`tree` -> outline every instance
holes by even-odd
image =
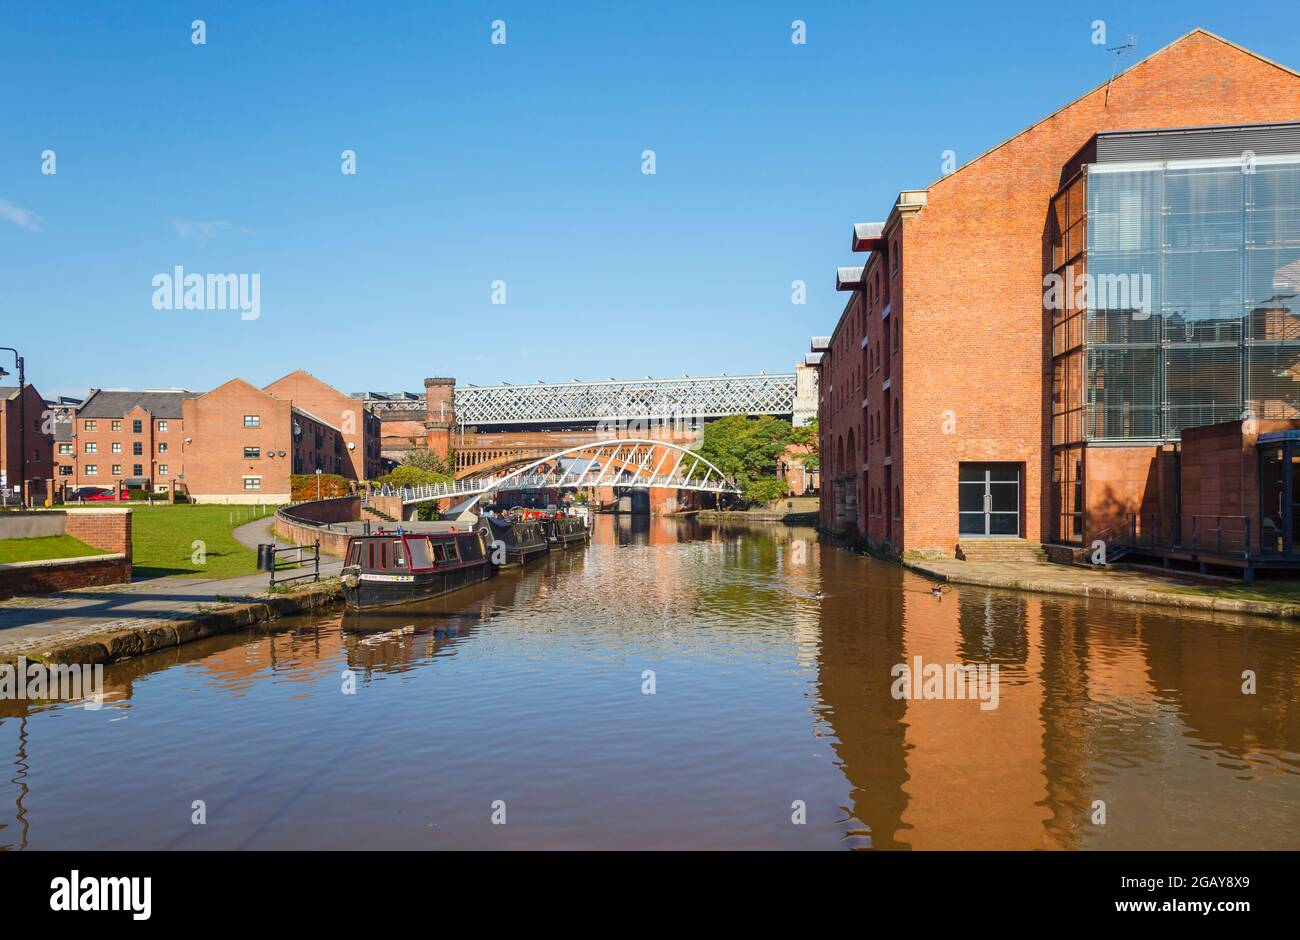
[[[736,415],[715,420],[704,427],[699,454],[737,482],[749,503],[768,502],[786,495],[789,487],[777,477],[778,460],[787,447],[795,443],[806,443],[808,428],[792,428],[790,422],[769,416],[757,418]]]
[[[706,425],[703,432],[699,454],[742,485],[754,479],[767,476],[775,476],[778,458],[793,440],[793,429],[790,423],[774,417],[749,418],[740,414],[719,419]]]
[[[796,435],[795,444],[804,444],[810,447],[810,452],[801,456],[800,459],[806,469],[813,470],[820,470],[819,433],[819,420],[815,417],[805,427],[793,429]]]
[[[403,463],[390,472],[378,478],[375,482],[399,487],[410,486],[430,485],[440,483],[450,482],[454,479],[450,474],[440,473]]]
[[[453,470],[454,458],[446,459],[426,447],[412,449],[403,456],[400,462],[400,466],[405,466],[446,476],[452,476]]]
[[[743,494],[746,501],[752,504],[764,504],[788,497],[790,493],[789,488],[786,482],[776,477],[761,477],[746,484],[743,488]]]

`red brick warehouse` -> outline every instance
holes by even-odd
[[[1242,396],[1200,403],[1214,379],[1199,345],[1232,343],[1230,324],[1206,339],[1212,317],[1196,304],[1229,306],[1229,300],[1177,297],[1195,276],[1179,281],[1171,261],[1153,322],[1160,375],[1153,378],[1137,368],[1136,331],[1105,333],[1105,310],[1047,310],[1044,279],[1068,261],[1087,271],[1086,238],[1111,238],[1105,227],[1088,231],[1084,178],[1119,179],[1128,161],[1147,160],[1172,180],[1191,156],[1213,157],[1225,165],[1241,156],[1243,139],[1291,174],[1297,146],[1291,123],[1300,118],[1300,74],[1198,28],[924,189],[901,191],[885,222],[856,224],[852,250],[869,253],[862,267],[840,268],[837,287],[851,294],[833,333],[812,343],[821,371],[822,525],[857,533],[894,552],[950,556],[991,536],[1038,542],[1080,543],[1110,519],[1148,508],[1162,448],[1178,447],[1181,429],[1241,417]],[[1246,396],[1245,405],[1300,401],[1294,381],[1284,390]],[[1284,240],[1269,262],[1277,272],[1300,255]],[[1098,226],[1107,219],[1105,201],[1091,204]],[[1246,300],[1239,297],[1235,323],[1249,322]],[[1090,262],[1097,268],[1103,255],[1100,240]],[[1246,362],[1246,340],[1238,337],[1240,358]],[[1196,367],[1180,379],[1185,361]]]

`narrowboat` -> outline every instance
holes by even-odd
[[[496,551],[503,551],[503,556],[494,559],[500,566],[520,566],[537,557],[544,555],[549,547],[540,520],[513,520],[484,515],[479,522],[479,532],[491,559]]]
[[[431,598],[486,580],[496,573],[480,533],[467,524],[451,522],[414,523],[412,528],[382,529],[372,534],[352,536],[349,541],[342,577],[344,598],[348,607],[358,609],[383,607]]]
[[[577,543],[585,543],[588,537],[588,530],[583,520],[573,516],[557,514],[546,518],[543,525],[547,540],[552,544],[565,548]]]

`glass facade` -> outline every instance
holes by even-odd
[[[1073,338],[1067,328],[1060,347],[1053,336],[1062,405],[1058,413],[1055,390],[1053,443],[1059,446],[1078,441],[1177,440],[1185,428],[1243,418],[1300,418],[1300,156],[1260,156],[1248,162],[1233,158],[1090,165],[1085,173],[1086,217],[1079,222],[1086,232],[1086,256],[1076,261],[1074,298],[1084,318],[1082,345],[1076,351],[1085,361],[1079,398],[1072,396],[1067,351]],[[1068,426],[1069,405],[1082,406],[1082,435]],[[1052,261],[1069,257],[1069,238],[1056,238],[1064,246]],[[1061,324],[1070,318],[1070,306],[1063,306]]]

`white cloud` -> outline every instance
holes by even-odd
[[[197,238],[203,240],[208,240],[214,238],[223,231],[232,231],[248,233],[248,229],[239,227],[228,221],[220,220],[201,222],[175,218],[172,222],[177,234],[184,238]]]
[[[33,231],[39,231],[41,227],[41,218],[30,210],[20,208],[13,205],[4,199],[0,199],[0,218]]]

